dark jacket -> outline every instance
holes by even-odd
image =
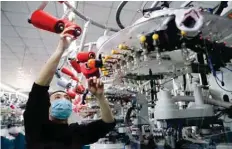
[[[68,125],[69,124],[56,124],[49,120],[49,111],[50,103],[49,98],[48,87],[41,86],[34,83],[27,102],[26,107],[24,114],[25,135],[26,139],[26,145],[27,149],[78,149],[82,146],[87,144],[91,144],[97,141],[98,139],[103,137],[110,131],[115,127],[115,123],[106,123],[101,120],[98,120],[88,124],[84,125],[80,125],[76,123]]]

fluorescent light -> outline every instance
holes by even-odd
[[[16,93],[16,94],[26,98],[28,98],[28,95],[22,93],[17,91],[17,90],[4,84],[0,83],[1,87],[0,85],[0,88],[7,91]]]

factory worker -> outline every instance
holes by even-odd
[[[49,86],[55,73],[57,67],[63,53],[70,46],[70,42],[74,40],[73,36],[66,33],[74,31],[73,25],[72,27],[67,28],[61,33],[61,37],[57,48],[51,56],[43,67],[38,77],[34,83],[31,90],[29,94],[29,98],[27,102],[24,114],[24,122],[26,141],[26,148],[29,149],[78,149],[87,144],[91,144],[97,141],[104,136],[115,127],[115,121],[107,100],[105,99],[104,94],[104,87],[102,82],[98,79],[94,77],[88,80],[88,89],[92,94],[96,96],[99,105],[101,110],[101,119],[90,123],[85,125],[79,125],[78,123],[68,124],[68,119],[72,111],[72,105],[71,100],[67,94],[63,91],[57,91],[49,95],[48,90],[49,90]],[[72,38],[68,41],[67,37]]]

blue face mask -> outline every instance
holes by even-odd
[[[50,113],[52,117],[62,120],[69,119],[67,118],[71,115],[72,111],[72,104],[69,100],[65,99],[58,99],[51,102],[51,113]]]

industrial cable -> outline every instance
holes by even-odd
[[[184,73],[183,78],[183,82],[184,92],[186,89],[186,75]]]
[[[232,72],[232,70],[226,67],[223,67],[226,69]]]
[[[146,6],[148,2],[149,1],[145,2],[144,2],[142,6],[142,15],[144,16],[145,5]]]
[[[139,143],[135,141],[138,141],[130,134],[132,134],[132,130],[130,128],[129,124],[131,112],[135,109],[135,106],[133,106],[128,109],[124,120],[125,120],[125,122],[128,126],[129,128],[129,132],[130,130],[129,134],[127,134],[131,140],[132,139],[134,139],[129,141],[136,143]],[[147,124],[149,124],[151,128],[150,127],[151,133],[152,133],[154,129],[153,125],[150,121],[147,121],[144,117],[138,116],[136,117],[139,118],[140,118],[146,121],[147,122],[149,123]]]
[[[120,15],[122,10],[127,3],[129,1],[122,1],[119,5],[116,12],[116,21],[118,26],[122,29],[126,28],[124,26],[124,24],[123,26],[120,19]]]
[[[205,49],[206,55],[208,58],[207,57],[208,61],[208,64],[212,73],[215,78],[215,80],[218,86],[223,90],[227,92],[228,92],[232,93],[232,91],[228,90],[223,88],[222,86],[224,86],[223,77],[223,72],[222,75],[222,80],[221,81],[218,79],[216,72],[213,67],[212,61],[211,57],[210,57],[207,49],[205,45]],[[221,82],[221,85],[217,82],[219,81]],[[205,39],[204,42],[205,44]]]
[[[145,9],[144,9],[147,3],[144,3],[142,7],[142,13],[143,17],[147,18],[145,15],[146,12],[153,12],[154,11],[163,9],[164,7],[169,8],[169,4],[172,2],[163,1],[162,2],[161,6],[157,7],[155,6],[151,8]]]
[[[217,77],[217,75],[214,69],[213,69],[212,63],[211,63],[211,59],[209,58],[209,63],[208,63],[211,70],[213,74],[214,77],[217,84],[223,90],[227,92],[231,92],[232,93],[232,91],[228,90],[222,87],[222,86],[224,86],[224,81],[223,81],[223,73],[221,72],[222,73],[222,80],[221,81],[219,80],[219,78]],[[221,85],[217,82],[220,81],[221,82]],[[221,85],[223,85],[221,86]]]

